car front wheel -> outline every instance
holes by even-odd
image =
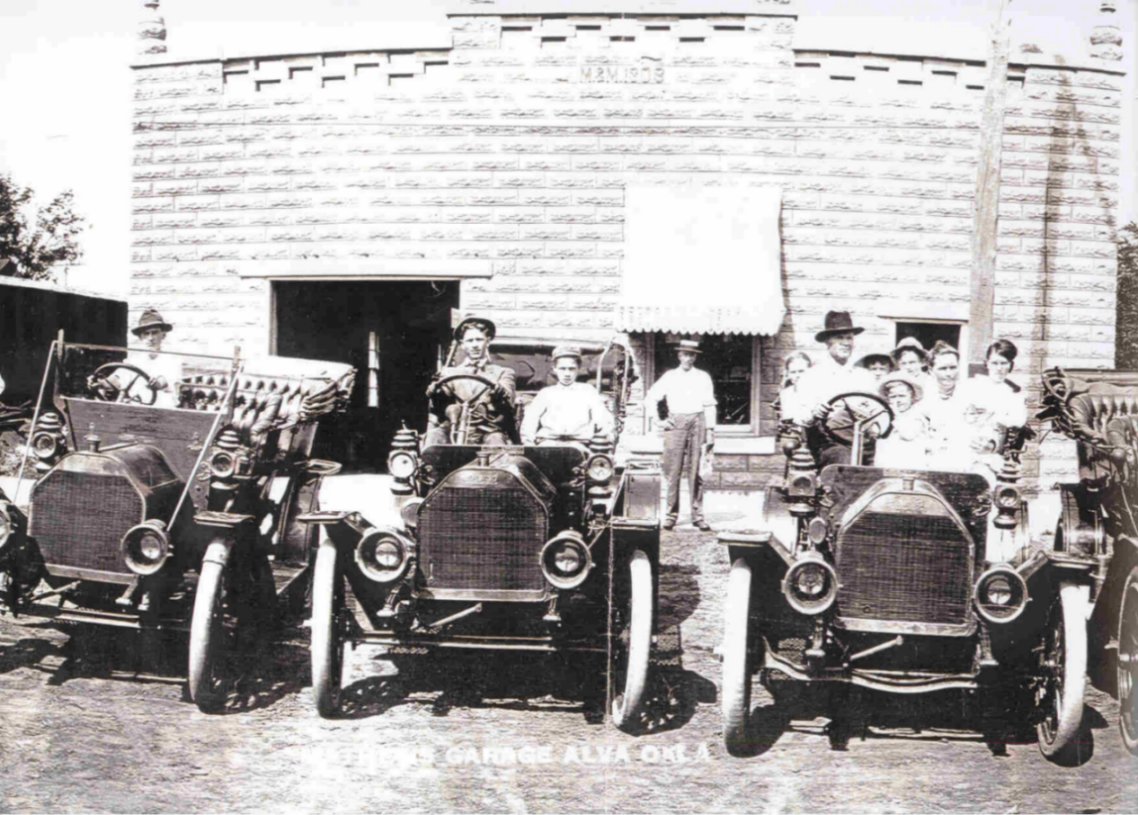
[[[653,622],[653,594],[651,562],[646,554],[638,549],[633,552],[628,562],[629,576],[629,589],[624,630],[621,636],[622,643],[616,656],[615,686],[611,709],[613,723],[622,730],[635,730],[639,721],[645,695],[649,667]]]
[[[1087,610],[1089,598],[1087,586],[1074,583],[1062,583],[1050,611],[1040,654],[1040,680],[1037,692],[1037,707],[1041,718],[1036,727],[1040,751],[1051,760],[1064,765],[1078,763],[1080,757],[1087,660]]]
[[[724,638],[722,648],[722,665],[721,696],[725,747],[733,756],[746,753],[749,743],[748,720],[750,713],[752,676],[749,652],[750,598],[752,580],[751,567],[744,559],[737,559],[732,565],[729,575],[725,604]]]
[[[1138,566],[1132,568],[1125,582],[1121,600],[1118,627],[1117,683],[1120,712],[1119,720],[1121,736],[1127,751],[1138,756]]]
[[[331,717],[338,712],[342,679],[343,645],[339,622],[343,606],[343,597],[337,567],[337,549],[329,542],[324,542],[318,547],[313,574],[310,653],[313,694],[318,713],[324,717]]]
[[[225,575],[229,551],[226,542],[214,541],[209,544],[203,559],[195,594],[190,630],[188,683],[190,697],[203,712],[211,712],[219,708],[224,700],[224,688],[221,676],[227,635],[225,623],[226,590]]]

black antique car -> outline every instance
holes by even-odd
[[[388,461],[397,494],[402,492],[401,525],[374,527],[357,514],[317,513],[305,517],[325,530],[315,554],[312,590],[311,647],[313,690],[318,711],[327,717],[339,711],[344,644],[379,643],[395,654],[452,653],[461,650],[594,655],[607,660],[606,698],[613,722],[625,729],[636,729],[644,698],[653,638],[659,535],[660,476],[654,469],[631,470],[616,462],[613,438],[598,437],[588,444],[561,443],[523,446],[515,435],[509,447],[446,443],[422,446],[417,433],[405,430],[397,436]],[[632,378],[630,351],[620,344],[585,347],[581,369],[597,387],[617,418],[617,434]],[[495,344],[496,361],[515,370],[519,403],[516,427],[527,402],[551,381],[550,344]]]
[[[132,351],[120,348],[65,343],[62,338],[52,345],[23,466],[36,475],[26,513],[5,496],[0,496],[0,610],[24,618],[135,629],[148,636],[167,631],[189,631],[189,695],[204,710],[224,702],[226,650],[239,630],[261,631],[275,622],[278,597],[272,562],[305,564],[312,530],[296,517],[317,507],[320,480],[339,465],[309,458],[319,418],[345,400],[355,372],[347,366],[278,358],[260,360]]]
[[[1061,513],[1054,539],[1054,551],[1088,564],[1093,574],[1090,597],[1093,607],[1088,619],[1089,649],[1088,673],[1094,685],[1120,700],[1120,734],[1127,749],[1138,756],[1138,373],[1114,371],[1067,371],[1053,368],[1043,373],[1042,419],[1050,421],[1052,429],[1076,441],[1079,481],[1061,484]]]
[[[832,464],[819,470],[798,433],[788,432],[780,437],[788,462],[785,477],[766,490],[763,522],[757,529],[718,534],[730,557],[722,657],[722,706],[726,747],[735,755],[750,751],[757,711],[751,711],[752,680],[756,673],[779,707],[791,695],[818,706],[836,724],[848,720],[847,703],[854,688],[862,696],[908,697],[942,691],[969,691],[984,711],[1021,711],[1034,722],[1041,752],[1059,762],[1078,760],[1085,681],[1087,596],[1091,579],[1089,565],[1062,554],[1042,552],[1030,539],[1015,450],[1009,450],[994,485],[980,473],[867,467],[872,438],[889,434],[893,412],[876,394],[852,393],[835,397],[824,429],[829,438],[851,446],[851,464]]]

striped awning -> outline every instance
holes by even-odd
[[[778,331],[784,315],[780,270],[781,253],[779,223],[782,192],[778,188],[670,187],[631,185],[626,188],[625,253],[622,294],[617,316],[617,329],[630,332],[658,332],[772,335]]]

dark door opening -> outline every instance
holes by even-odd
[[[903,339],[910,337],[916,338],[928,352],[938,341],[943,341],[959,350],[961,335],[961,324],[954,323],[915,322],[896,322],[895,343],[899,343]]]
[[[321,422],[313,455],[338,461],[352,471],[384,471],[391,438],[404,421],[412,428],[423,432],[426,422],[425,390],[450,339],[451,309],[458,306],[458,282],[277,282],[273,284],[275,311],[275,354],[350,363],[358,370],[349,411]]]

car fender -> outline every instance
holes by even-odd
[[[1074,555],[1092,556],[1101,552],[1104,545],[1104,532],[1100,518],[1097,493],[1093,493],[1080,484],[1060,484],[1060,515],[1056,530],[1053,547],[1054,551]]]

